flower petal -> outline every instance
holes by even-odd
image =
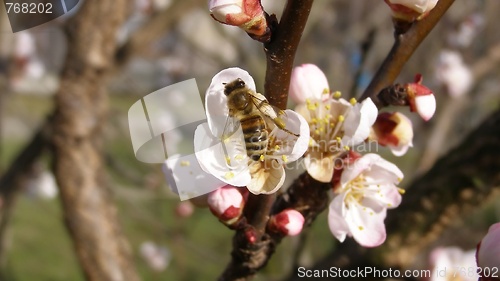
[[[344,169],[341,176],[340,183],[343,188],[348,182],[353,180],[370,167],[376,162],[382,159],[379,155],[371,153],[372,154],[367,154],[357,160],[353,163],[349,163]]]
[[[325,94],[329,94],[329,87],[327,79],[325,75],[316,65],[312,64],[304,64],[294,68],[292,72],[289,96],[294,102],[299,104],[303,103],[308,99],[321,100]]]
[[[224,84],[231,82],[239,78],[243,80],[248,88],[255,91],[255,82],[248,72],[239,68],[229,68],[221,71],[214,76],[205,96],[205,104],[208,123],[211,131],[214,136],[221,137],[227,122],[228,116],[227,98],[224,93]]]
[[[179,156],[181,155],[173,155],[166,160],[163,166],[163,171],[171,189],[176,193],[179,194],[181,200],[187,200],[210,192],[225,185],[227,185],[213,176],[204,172],[199,165],[195,155]]]
[[[305,158],[304,163],[308,173],[316,180],[322,182],[328,183],[332,180],[334,169],[334,160],[335,160],[333,155],[326,155],[321,152],[309,152]]]
[[[309,145],[310,134],[309,129],[309,125],[303,117],[297,113],[291,110],[285,110],[285,113],[282,118],[285,123],[285,128],[291,132],[300,134],[298,138],[284,131],[280,130],[277,131],[276,136],[277,139],[283,142],[282,148],[280,150],[277,154],[280,155],[287,155],[287,162],[292,162],[302,157],[307,150]]]
[[[283,185],[285,177],[285,171],[282,164],[275,160],[268,160],[264,162],[259,161],[255,161],[251,162],[250,167],[250,172],[252,176],[250,183],[247,186],[248,190],[254,194],[271,194],[275,192]]]
[[[346,214],[346,221],[352,233],[353,238],[362,246],[367,247],[376,247],[382,244],[386,238],[386,234],[384,222],[386,215],[386,209],[382,209],[382,211],[378,213],[367,207],[356,202],[349,205]]]
[[[353,146],[358,144],[362,142],[369,136],[372,125],[375,123],[377,117],[378,109],[369,97],[362,102],[355,105],[352,109],[347,116],[345,120],[345,134],[342,140],[343,145]]]
[[[331,202],[329,206],[328,221],[329,228],[332,233],[340,242],[344,241],[347,235],[351,233],[349,227],[346,222],[343,214],[344,206],[344,201],[346,193],[342,193],[334,198]]]
[[[230,141],[222,143],[219,139],[211,135],[209,127],[207,123],[203,123],[196,128],[194,139],[195,153],[201,168],[206,172],[214,176],[225,183],[235,186],[246,186],[250,181],[250,175],[248,167],[246,163],[248,160],[244,146],[243,136],[241,130],[237,131],[234,135],[231,136]]]

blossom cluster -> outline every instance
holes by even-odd
[[[172,161],[166,165],[167,178],[179,184],[202,186],[207,190],[216,190],[209,194],[207,202],[213,214],[231,228],[239,223],[249,192],[257,195],[274,193],[282,187],[286,176],[285,165],[302,158],[304,166],[311,177],[320,182],[331,183],[333,197],[330,204],[328,220],[331,233],[342,242],[349,235],[363,246],[374,247],[384,243],[386,236],[384,221],[388,209],[396,208],[400,204],[404,191],[396,186],[403,180],[403,174],[399,168],[375,153],[359,154],[354,148],[368,141],[374,141],[383,146],[387,146],[397,156],[403,155],[412,145],[413,132],[411,120],[399,112],[379,112],[372,100],[368,98],[360,102],[353,98],[347,100],[341,97],[341,92],[331,92],[325,75],[316,65],[307,64],[295,68],[292,73],[289,96],[297,105],[295,110],[281,110],[273,108],[262,94],[256,92],[255,82],[249,73],[239,68],[230,68],[223,70],[214,76],[205,96],[206,123],[199,125],[194,134],[195,155]],[[271,217],[268,224],[268,230],[286,235],[297,235],[302,228],[305,219],[299,211],[288,209]],[[420,82],[407,84],[409,91],[407,104],[425,119],[431,118],[419,111],[422,96],[435,102],[430,91],[420,91]]]

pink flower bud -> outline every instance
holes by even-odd
[[[416,112],[426,121],[430,120],[434,114],[436,109],[436,101],[432,91],[428,88],[422,84],[422,76],[419,74],[417,74],[414,83],[409,83],[405,85],[406,91],[408,95],[408,100],[411,112]]]
[[[295,210],[291,209],[287,209],[274,216],[270,218],[269,223],[269,227],[272,231],[280,233],[284,235],[293,236],[298,235],[302,230],[304,222],[304,218],[301,213]]]
[[[395,156],[401,156],[405,154],[409,147],[412,147],[413,131],[411,120],[401,113],[397,112],[394,113],[384,112],[379,114],[376,121],[372,127],[372,131],[370,135],[370,140],[376,140],[380,145],[389,147]]]
[[[486,235],[478,245],[476,254],[477,258],[477,265],[482,268],[482,272],[480,280],[484,281],[495,280],[500,280],[498,277],[493,278],[492,274],[494,274],[496,270],[500,269],[500,223],[498,223],[491,225],[488,232]]]
[[[243,207],[245,202],[242,194],[238,188],[228,185],[214,191],[209,194],[207,202],[212,213],[220,219],[224,223],[228,225],[234,224],[242,214]]]
[[[329,85],[327,79],[325,75],[316,65],[312,64],[303,64],[303,65],[295,67],[292,72],[289,93],[290,98],[297,104],[301,104],[306,102],[306,99],[323,100],[324,97],[327,97],[330,92],[329,89]]]
[[[391,9],[393,17],[399,19],[410,22],[421,19],[427,15],[437,4],[438,0],[383,0],[388,4]]]
[[[239,27],[243,29],[248,33],[258,36],[262,36],[268,32],[268,28],[266,18],[261,4],[259,0],[209,0],[209,9],[213,18],[222,23]]]
[[[194,210],[193,204],[188,201],[184,201],[182,202],[181,202],[176,206],[175,211],[176,215],[181,218],[185,218],[189,217],[193,214]]]

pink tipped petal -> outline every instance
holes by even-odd
[[[233,187],[229,186],[225,186],[214,191],[210,193],[207,199],[208,204],[211,211],[218,217],[225,221],[233,219],[241,214],[242,206],[244,201],[241,192],[237,189]]]
[[[281,235],[295,236],[299,234],[302,230],[304,222],[304,218],[301,213],[295,210],[291,209],[287,209],[272,217],[269,222],[269,228],[274,231],[283,234]]]
[[[371,167],[375,163],[381,159],[383,159],[377,154],[372,154],[367,154],[353,163],[349,163],[342,173],[340,182],[341,186],[344,186],[357,177],[363,172]]]
[[[305,102],[307,99],[322,100],[325,93],[329,94],[329,87],[327,79],[325,75],[316,65],[310,64],[303,64],[303,65],[295,67],[292,72],[289,96],[295,102],[300,104]]]
[[[348,234],[350,234],[349,226],[347,224],[343,214],[344,204],[344,195],[339,195],[332,200],[329,206],[328,219],[328,223],[330,230],[334,236],[341,242],[343,242]]]
[[[381,245],[386,240],[386,234],[384,222],[386,215],[385,208],[381,213],[376,213],[372,210],[361,205],[357,204],[348,209],[346,220],[353,237],[361,246],[368,247],[376,247]]]
[[[436,101],[434,95],[425,95],[423,96],[416,96],[415,99],[415,108],[417,112],[421,117],[423,119],[426,121],[430,120],[433,116],[436,110]]]

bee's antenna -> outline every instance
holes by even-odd
[[[225,85],[228,84],[224,82],[221,84]]]

